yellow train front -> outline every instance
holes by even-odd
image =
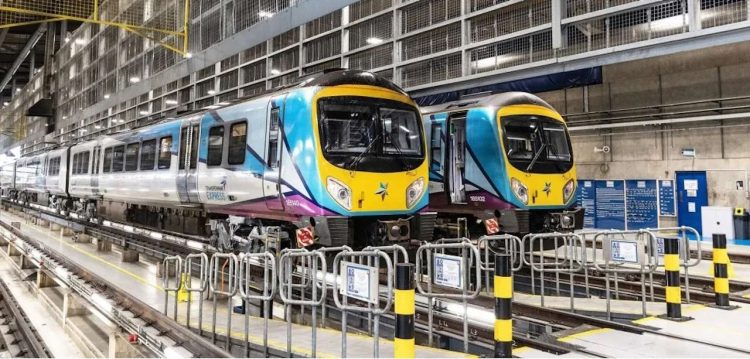
[[[430,160],[429,210],[438,211],[440,235],[450,235],[446,231],[460,217],[468,218],[471,234],[509,233],[518,235],[580,229],[583,222],[583,209],[575,208],[576,169],[570,140],[564,120],[550,105],[534,95],[520,92],[509,92],[429,107],[422,108]]]

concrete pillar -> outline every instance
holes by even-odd
[[[20,256],[21,254],[21,252],[13,245],[9,245],[8,248],[8,256]]]
[[[133,250],[127,249],[123,249],[121,253],[122,257],[122,262],[138,262],[139,260],[139,253]]]
[[[39,219],[38,218],[37,225],[43,227],[47,227],[49,226],[49,222],[43,219]]]
[[[97,251],[108,252],[109,250],[110,252],[112,247],[111,242],[101,241],[103,240],[97,240]]]
[[[21,257],[20,268],[23,269],[36,269],[37,267],[27,256],[23,256]]]
[[[92,241],[92,239],[90,235],[83,233],[77,233],[76,237],[75,235],[74,237],[74,241],[77,243],[91,243]]]
[[[133,344],[129,343],[127,339],[120,333],[116,331],[112,331],[109,336],[109,341],[108,358],[129,358],[140,357],[143,355],[136,348]]]
[[[67,290],[63,295],[63,328],[67,323],[67,319],[74,316],[85,315],[89,313],[88,309],[85,307],[84,302],[80,296]]]
[[[46,271],[40,270],[37,274],[37,288],[41,288],[54,287],[58,286],[58,285],[53,279]]]
[[[50,230],[54,232],[55,231],[60,231],[62,227],[58,224],[53,222],[51,223],[50,224]]]
[[[156,264],[156,277],[159,278],[163,278],[165,269],[164,264],[163,262],[159,262],[157,263]],[[168,273],[165,274],[173,277],[175,274],[175,266],[170,266],[167,268],[169,268]]]
[[[71,228],[67,227],[63,227],[61,230],[61,236],[65,237],[69,237],[73,236],[74,232]]]

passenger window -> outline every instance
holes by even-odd
[[[172,138],[173,137],[170,136],[161,138],[160,143],[158,163],[158,169],[169,169],[171,165],[171,156]]]
[[[153,140],[143,141],[141,149],[140,170],[145,171],[153,170],[155,162],[156,156],[156,139],[151,139]]]
[[[431,153],[430,152],[431,170],[434,171],[440,171],[442,160],[441,156],[442,136],[441,125],[436,123],[432,124],[431,131],[431,143],[430,147]]]
[[[75,175],[78,173],[77,170],[78,166],[77,165],[79,156],[77,155],[79,154],[74,154],[73,156],[72,165],[71,174]]]
[[[113,153],[112,164],[112,172],[121,172],[123,171],[124,159],[124,151],[125,147],[126,146],[122,145],[120,146],[114,147]]]
[[[81,153],[81,160],[80,173],[84,174],[88,174],[89,170],[88,171],[89,162],[90,152],[83,152],[85,153]]]
[[[125,171],[136,171],[138,168],[138,163],[139,151],[140,143],[133,143],[128,145],[126,149],[125,166]]]
[[[228,164],[233,165],[243,164],[245,160],[247,131],[247,122],[240,122],[232,125],[230,129],[229,147],[228,154]]]
[[[189,165],[190,169],[195,169],[197,165],[198,152],[199,138],[199,126],[195,124],[192,128],[192,134],[190,154],[190,161]]]
[[[184,171],[185,167],[185,163],[187,144],[188,140],[187,139],[188,128],[187,127],[183,128],[182,128],[180,137],[179,152],[179,169]]]
[[[209,130],[208,145],[207,162],[207,166],[219,166],[222,164],[223,150],[224,130],[224,126],[216,126],[218,127],[213,127]]]
[[[279,108],[272,108],[270,116],[270,125],[269,133],[267,161],[269,168],[278,168],[278,155],[279,133]]]
[[[112,158],[113,153],[112,152],[112,148],[110,147],[105,149],[104,156],[103,169],[103,173],[107,173],[111,172]]]

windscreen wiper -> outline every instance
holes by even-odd
[[[525,173],[526,172],[530,172],[533,167],[545,149],[547,145],[546,143],[543,143],[526,169]]]
[[[370,142],[366,148],[359,154],[350,161],[349,162],[345,167],[349,168],[353,171],[356,171],[356,169],[358,165],[367,153],[369,153],[375,143],[380,139],[382,133],[378,133]]]
[[[397,151],[398,155],[397,157],[402,165],[402,169],[405,170],[409,167],[405,160],[403,158],[404,154],[399,145],[397,141],[394,141],[394,135],[392,132],[389,136],[391,140],[391,143],[394,149]]]

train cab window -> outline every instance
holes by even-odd
[[[158,169],[169,169],[171,164],[171,156],[172,138],[173,137],[170,136],[161,138],[160,143],[159,149],[158,164]]]
[[[223,152],[224,132],[224,126],[218,126],[216,127],[212,127],[209,131],[208,143],[207,162],[207,166],[220,166],[222,163]]]
[[[112,165],[112,172],[123,172],[125,145],[115,146],[113,150]]]
[[[125,171],[136,171],[138,168],[138,162],[140,143],[134,143],[127,145],[125,156]]]
[[[143,171],[153,170],[154,168],[156,157],[156,139],[151,140],[143,141],[141,149],[140,166],[140,170]]]
[[[111,172],[111,168],[113,156],[113,151],[112,147],[110,147],[105,149],[104,153],[103,172],[103,173],[107,173]]]
[[[245,161],[246,146],[247,130],[247,122],[240,122],[232,125],[230,129],[230,135],[228,145],[229,145],[228,154],[228,164],[235,165],[243,164]]]

